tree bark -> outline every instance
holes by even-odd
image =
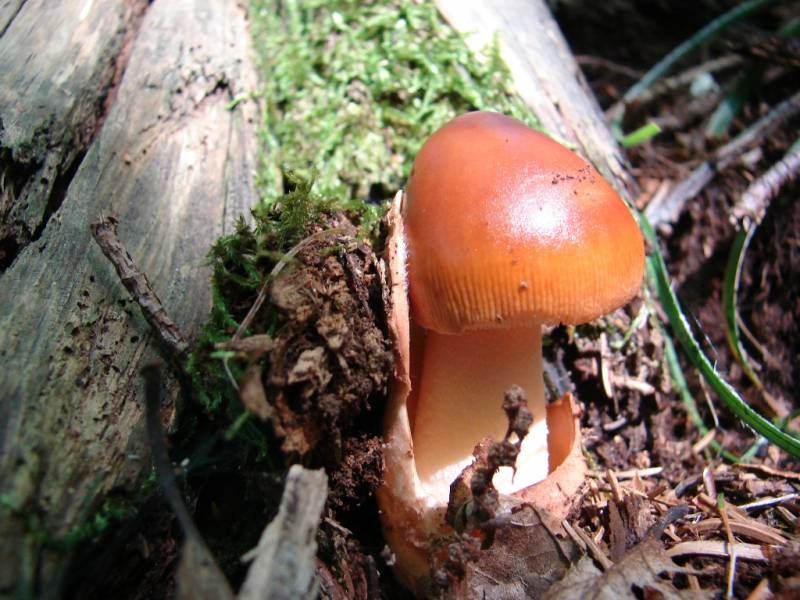
[[[102,121],[127,57],[126,49],[137,30],[146,6],[146,0],[101,0],[81,6],[75,2],[48,2],[44,0],[8,3],[0,9],[0,107],[0,270],[11,262],[22,248],[40,235],[49,215],[55,211],[63,199],[66,188]]]
[[[145,272],[173,318],[188,336],[196,333],[209,312],[210,296],[205,256],[211,244],[254,202],[252,171],[257,108],[251,100],[228,106],[238,95],[256,89],[245,7],[234,0],[157,0],[147,7],[135,36],[130,34],[130,59],[126,61],[125,31],[136,29],[136,13],[145,4],[131,0],[65,1],[27,1],[0,5],[0,66],[0,111],[4,177],[24,182],[12,195],[8,215],[32,231],[38,230],[0,277],[0,593],[56,597],[65,556],[57,541],[86,519],[111,489],[135,487],[149,467],[138,373],[141,364],[156,357],[146,323],[91,238],[89,224],[108,214],[119,219],[119,235],[138,266]],[[51,178],[73,171],[58,207],[52,206]],[[20,158],[30,148],[31,163]],[[89,131],[84,157],[80,147]],[[167,420],[173,407],[164,407]]]

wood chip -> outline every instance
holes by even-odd
[[[612,491],[613,498],[617,503],[621,503],[623,499],[622,491],[619,483],[613,471],[609,470],[606,473],[606,477],[608,481]]]
[[[695,555],[709,556],[725,558],[729,557],[728,542],[705,540],[703,541],[692,541],[682,542],[667,550],[667,555],[674,558],[678,556]],[[761,562],[767,562],[768,558],[761,545],[745,543],[737,544],[736,554],[738,559]]]
[[[711,429],[699,440],[692,446],[692,450],[695,454],[699,454],[713,441],[715,436],[717,432],[715,429]]]
[[[316,534],[327,493],[327,478],[324,471],[309,470],[294,464],[289,471],[277,517],[264,529],[258,546],[242,557],[244,561],[253,560],[237,600],[287,600],[316,598],[318,590],[318,584],[315,576],[317,547]]]
[[[639,392],[644,395],[654,395],[657,389],[652,385],[644,381],[625,376],[612,376],[612,380],[614,385],[619,387],[623,387],[630,390]]]

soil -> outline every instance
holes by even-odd
[[[715,453],[699,450],[702,434],[692,422],[664,373],[663,345],[658,330],[648,327],[638,330],[635,344],[613,352],[590,327],[576,348],[563,331],[553,332],[559,344],[565,344],[568,370],[577,374],[578,395],[587,405],[584,442],[597,462],[597,472],[622,472],[656,466],[663,468],[654,478],[623,486],[645,492],[642,507],[623,510],[644,521],[642,528],[627,521],[623,528],[627,541],[614,543],[614,513],[633,497],[614,498],[615,477],[600,477],[595,483],[596,495],[589,495],[579,520],[613,555],[641,540],[648,523],[669,505],[657,507],[654,498],[673,504],[686,504],[707,517],[717,514],[715,493],[722,493],[727,502],[740,505],[768,496],[798,493],[798,462],[769,444],[757,444],[748,469],[732,468]],[[790,183],[777,192],[747,251],[738,288],[738,308],[741,321],[753,337],[743,336],[745,348],[765,389],[756,387],[736,360],[727,341],[722,295],[727,262],[735,232],[730,210],[749,185],[785,154],[797,137],[799,118],[795,118],[762,141],[752,152],[723,172],[687,203],[676,222],[659,229],[661,245],[674,286],[695,334],[720,373],[739,390],[747,403],[771,419],[798,411],[795,389],[800,373],[798,358],[800,334],[800,255],[798,183]],[[636,205],[644,210],[662,181],[679,183],[700,163],[713,157],[713,152],[798,89],[789,80],[797,74],[771,65],[772,77],[764,81],[735,118],[729,132],[719,140],[708,139],[703,132],[713,107],[693,113],[685,108],[695,103],[685,86],[629,112],[626,131],[642,124],[646,119],[680,116],[678,126],[627,152],[643,192]],[[680,3],[655,20],[645,11],[637,13],[633,39],[630,28],[617,26],[593,31],[586,26],[593,16],[575,18],[567,9],[560,15],[574,52],[583,58],[584,70],[603,108],[611,107],[651,64],[700,27],[680,17]],[[783,566],[797,560],[797,520],[791,518],[786,529],[778,511],[750,512],[749,517],[782,529],[792,542],[782,548],[788,556],[763,563],[738,561],[732,595],[745,598],[758,584],[767,585],[781,597],[795,597],[798,587],[796,572]],[[681,365],[705,425],[718,430],[715,438],[727,450],[742,456],[757,439],[711,394],[687,360],[681,359]],[[676,577],[680,585],[724,593],[730,564],[724,559],[694,557],[687,564],[703,572],[698,578]],[[722,530],[708,537],[692,526],[702,519],[697,515],[667,532],[672,541],[726,539]],[[726,54],[730,46],[724,37],[683,62],[678,71]],[[652,384],[645,392],[616,385],[610,399],[601,382],[604,361],[614,382],[632,378]],[[781,8],[758,15],[751,23],[770,31]],[[719,86],[727,93],[741,70],[718,75]],[[624,325],[639,311],[635,304],[615,317]],[[794,499],[785,508],[796,515],[799,509]],[[704,24],[720,11],[712,6],[712,14],[703,14]],[[653,26],[661,22],[675,25],[662,29]],[[730,37],[739,38],[743,30],[735,29]],[[612,491],[612,499],[605,498],[603,490]],[[700,14],[711,5],[701,2]],[[613,12],[614,2],[602,9]]]
[[[300,265],[271,290],[271,306],[281,313],[283,325],[248,364],[257,367],[266,352],[268,366],[254,370],[252,395],[242,401],[262,418],[284,454],[274,462],[300,462],[329,470],[331,491],[318,538],[323,597],[335,598],[408,597],[391,579],[373,495],[381,480],[381,404],[392,365],[385,327],[381,274],[372,248],[351,240],[311,244],[299,256]],[[639,299],[612,315],[580,328],[557,327],[548,332],[547,368],[584,403],[583,440],[594,474],[581,510],[570,523],[588,534],[602,555],[620,564],[654,534],[674,547],[688,541],[711,543],[727,539],[724,526],[704,527],[720,514],[717,494],[735,506],[800,492],[799,464],[772,446],[759,444],[748,467],[733,467],[711,450],[680,399],[668,372],[658,313],[637,321],[647,303]],[[735,231],[730,219],[730,209],[748,185],[784,154],[797,137],[797,118],[761,143],[759,150],[726,170],[688,203],[675,223],[661,230],[661,246],[678,294],[707,355],[753,407],[769,417],[798,410],[795,387],[800,381],[800,212],[798,183],[784,188],[776,196],[748,249],[738,292],[739,314],[755,340],[744,340],[770,399],[750,381],[729,350],[721,298],[726,263]],[[575,3],[563,2],[557,15],[603,107],[610,107],[647,67],[722,11],[722,2],[690,3],[657,2],[657,11],[636,10],[637,2],[609,2],[594,11],[575,11]],[[244,573],[236,558],[254,544],[280,494],[280,476],[259,472],[252,454],[241,464],[206,447],[207,464],[186,479],[184,490],[201,529],[235,586]],[[166,507],[157,502],[148,505],[147,520],[113,530],[85,544],[77,559],[84,573],[104,573],[92,580],[70,578],[68,597],[170,597],[180,534]],[[759,534],[736,532],[741,542],[763,545],[771,534],[785,538],[766,562],[738,560],[733,595],[743,598],[764,581],[785,598],[799,591],[798,503],[795,497],[739,517]],[[627,153],[643,192],[638,207],[644,209],[661,181],[679,182],[725,140],[709,141],[703,135],[704,112]],[[725,450],[742,455],[757,441],[706,389],[688,361],[680,362],[702,419]],[[701,589],[722,595],[729,575],[727,558],[686,554],[678,561],[695,572],[673,574],[671,583],[682,589]],[[796,90],[790,73],[778,73],[746,104],[727,137],[733,136]],[[682,87],[630,112],[628,125],[647,115],[681,114],[691,99]],[[191,434],[174,442],[177,450],[198,453],[197,439],[215,439],[200,418]],[[103,566],[110,555],[128,568],[112,575]],[[663,581],[643,584],[636,592],[647,598]],[[778,20],[778,9],[755,20],[764,27]],[[704,52],[716,56],[726,52],[724,44],[709,45]],[[734,74],[728,73],[720,83],[730,87]],[[253,298],[237,307],[244,315]],[[630,340],[623,336],[636,323]],[[241,532],[233,545],[231,531]],[[700,61],[695,55],[684,67]]]

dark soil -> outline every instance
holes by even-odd
[[[742,335],[745,348],[765,389],[756,388],[736,360],[728,344],[722,294],[726,266],[735,232],[730,211],[747,187],[785,154],[798,135],[800,120],[796,117],[711,181],[701,193],[688,201],[675,224],[659,228],[661,246],[676,290],[698,340],[718,371],[740,391],[746,402],[770,419],[798,411],[796,388],[800,374],[800,228],[797,182],[784,187],[774,198],[747,251],[738,292],[738,310],[743,325],[753,336]],[[664,365],[663,344],[652,324],[637,331],[635,342],[611,352],[593,327],[584,328],[578,344],[570,347],[567,332],[556,330],[553,337],[566,347],[566,362],[573,373],[577,372],[578,396],[587,404],[585,441],[597,463],[598,472],[622,472],[656,466],[662,469],[656,476],[622,486],[645,494],[634,514],[648,521],[674,503],[690,505],[696,516],[668,530],[670,540],[726,540],[722,527],[711,534],[699,533],[692,525],[717,514],[715,493],[722,493],[726,501],[736,505],[798,492],[798,462],[767,443],[756,446],[752,470],[731,469],[719,456],[698,445],[703,437],[672,388]],[[655,3],[654,11],[625,12],[634,2],[611,2],[581,15],[566,6],[558,15],[601,105],[610,108],[652,63],[721,12],[723,3],[700,2],[697,10],[685,10],[681,3]],[[678,183],[720,146],[797,91],[796,72],[768,62],[773,77],[764,80],[734,120],[728,135],[719,140],[707,139],[703,131],[715,104],[694,112],[686,108],[698,105],[684,85],[628,112],[625,130],[631,130],[653,117],[678,124],[627,154],[643,191],[636,205],[643,210],[663,182]],[[705,425],[717,430],[715,438],[725,449],[742,456],[758,440],[708,390],[690,364],[682,359],[682,368]],[[610,554],[619,553],[619,519],[614,516],[632,496],[626,491],[622,498],[615,497],[616,475],[596,480],[596,495],[588,497],[579,522],[595,534]],[[784,547],[786,556],[763,563],[738,561],[733,588],[734,597],[746,597],[759,583],[788,598],[797,593],[796,571],[776,567],[797,560],[796,542]],[[676,578],[680,585],[723,593],[728,575],[728,560],[694,557],[688,563],[704,572],[699,578]],[[725,36],[684,61],[677,71],[729,53],[732,45]],[[783,5],[754,17],[748,25],[773,31],[789,6]],[[750,512],[749,517],[777,527],[796,539],[796,518],[784,529],[779,511]],[[610,397],[602,383],[603,362],[613,382],[635,379],[651,384],[649,391],[616,385]],[[626,520],[621,529],[629,538],[621,544],[623,551],[641,539],[642,531]],[[723,91],[729,91],[741,69],[716,76]],[[624,329],[637,312],[635,305],[616,317]],[[797,501],[791,501],[783,509],[798,515]],[[727,38],[741,39],[742,31],[736,28]],[[746,51],[744,69],[755,63]],[[765,542],[737,536],[741,542]],[[590,25],[613,21],[614,26]],[[692,20],[702,13],[701,24]]]

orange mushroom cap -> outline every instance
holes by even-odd
[[[635,220],[618,194],[587,161],[543,134],[510,117],[491,112],[473,112],[455,118],[433,134],[423,146],[414,163],[408,185],[404,212],[408,252],[408,275],[413,317],[422,326],[445,334],[483,328],[534,325],[538,323],[583,323],[614,310],[635,295],[641,284],[644,261],[643,239]]]

